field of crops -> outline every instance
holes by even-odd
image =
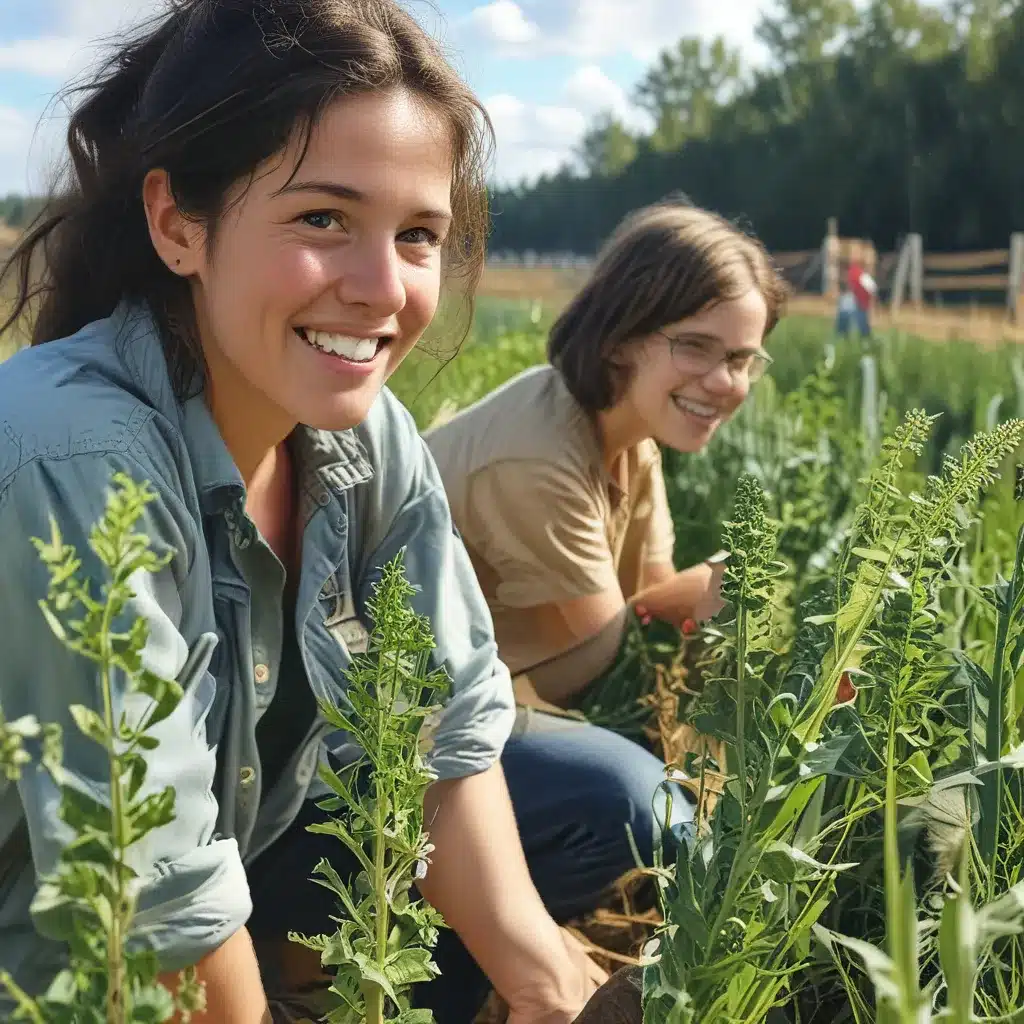
[[[736,419],[698,457],[664,453],[680,567],[725,546],[734,554],[726,583],[728,608],[700,637],[684,638],[667,629],[636,634],[614,686],[583,703],[594,720],[646,738],[699,784],[701,830],[693,855],[662,875],[665,927],[656,938],[660,959],[641,972],[646,1022],[888,1022],[1024,1020],[1024,796],[1019,775],[1024,676],[1024,505],[1015,500],[1015,465],[1024,461],[1024,353],[1017,345],[983,351],[969,342],[933,342],[891,333],[865,344],[833,340],[826,322],[786,320],[769,343],[776,364]],[[517,371],[543,359],[547,311],[535,302],[485,302],[473,335],[460,353],[416,354],[392,382],[422,427],[488,392]],[[583,1017],[598,1023],[623,1004],[613,987],[604,1007],[600,992]],[[676,745],[679,722],[690,723],[687,742]],[[694,748],[693,727],[714,742]]]
[[[1024,351],[884,334],[866,343],[837,341],[820,319],[786,319],[769,342],[775,364],[738,415],[701,455],[664,454],[680,567],[725,546],[731,553],[723,589],[726,610],[702,631],[685,637],[665,625],[633,626],[614,674],[580,706],[588,718],[650,744],[698,798],[697,829],[689,848],[659,870],[655,912],[633,906],[631,885],[581,929],[625,970],[593,999],[578,1024],[642,1019],[649,1024],[910,1024],[1024,1020],[1024,577]],[[446,346],[443,323],[390,382],[424,428],[544,358],[545,329],[554,311],[533,300],[482,302],[469,338],[457,354]],[[127,490],[105,525],[115,582],[141,557],[130,532],[142,499]],[[102,1002],[108,979],[102,946],[80,949],[81,988],[73,998]],[[10,770],[21,770],[20,739],[32,723],[0,737]],[[130,778],[141,755],[129,752],[111,770]],[[368,688],[361,703],[373,714],[382,705]],[[64,578],[59,546],[47,556]],[[83,866],[76,861],[65,877],[75,883]],[[158,820],[173,818],[173,795]],[[368,882],[360,898],[379,897]],[[139,680],[147,695],[159,681]]]

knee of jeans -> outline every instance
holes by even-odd
[[[630,801],[632,809],[630,824],[638,850],[645,864],[652,864],[654,851],[659,845],[668,859],[674,859],[674,851],[682,841],[688,842],[693,835],[694,805],[684,789],[676,783],[666,781],[663,774],[659,772],[634,782],[635,790]]]

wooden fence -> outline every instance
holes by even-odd
[[[921,234],[907,234],[896,251],[878,253],[870,240],[840,237],[835,219],[830,219],[821,246],[815,250],[775,252],[771,255],[797,295],[838,298],[849,261],[856,255],[878,283],[880,304],[896,315],[903,308],[942,307],[948,297],[985,300],[982,305],[991,308],[998,293],[1006,322],[1022,327],[1024,321],[1024,232],[1010,235],[1008,248],[981,251],[925,253]],[[594,259],[569,252],[549,253],[527,252],[496,252],[489,255],[488,267],[589,272]]]

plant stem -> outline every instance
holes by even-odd
[[[110,779],[111,817],[113,829],[115,902],[112,908],[107,947],[108,970],[106,1007],[108,1024],[124,1024],[127,1019],[125,1000],[126,990],[126,975],[123,951],[125,920],[124,863],[125,847],[123,796],[121,789],[120,764],[117,752],[111,681],[112,655],[110,641],[112,625],[112,600],[108,598],[104,610],[100,637],[101,655],[101,686],[107,735],[107,749]]]
[[[373,777],[374,781],[375,826],[373,840],[373,856],[374,870],[373,887],[376,907],[374,953],[377,968],[383,975],[387,956],[387,943],[390,926],[386,888],[387,880],[387,817],[392,802],[386,790],[386,773],[381,770],[385,732],[389,727],[399,684],[400,662],[396,652],[381,652],[394,654],[390,680],[386,680],[388,657],[379,658],[377,675],[376,752]],[[378,983],[368,982],[365,987],[366,1019],[368,1024],[384,1024],[384,992]]]
[[[740,598],[740,613],[738,618],[737,647],[737,685],[736,690],[737,712],[737,751],[739,763],[737,767],[737,774],[739,786],[741,819],[745,831],[747,824],[747,773],[745,733],[746,729],[745,699],[746,695],[746,662],[748,639],[748,614],[744,606],[746,594],[744,586]]]
[[[903,872],[899,857],[897,829],[897,805],[895,760],[896,752],[897,705],[894,699],[889,710],[884,818],[884,883],[889,954],[899,971],[902,966],[902,954],[905,947],[905,928],[912,927],[913,922],[903,921],[900,895]],[[901,1005],[906,993],[900,985],[900,999]]]
[[[373,840],[374,854],[374,874],[373,885],[377,900],[375,947],[375,958],[378,968],[383,972],[386,955],[386,948],[388,929],[388,911],[385,893],[385,862],[386,844],[384,823],[381,818],[381,806],[383,799],[382,785],[379,779],[379,773],[375,772],[375,793],[376,809],[375,832]],[[376,982],[365,982],[364,994],[367,1024],[384,1024],[384,991]]]
[[[995,761],[1002,757],[1004,716],[1006,712],[1005,678],[1006,648],[1016,594],[1021,585],[1020,576],[1023,571],[1021,555],[1024,551],[1024,530],[1022,528],[1013,576],[1008,584],[1006,602],[998,609],[996,634],[986,728],[986,760]],[[990,902],[995,895],[996,861],[998,851],[1003,782],[1002,772],[997,770],[990,773],[984,783],[981,795],[982,810],[980,844],[982,857],[987,867],[987,895]]]

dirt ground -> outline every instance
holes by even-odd
[[[882,330],[893,328],[934,340],[969,339],[985,344],[997,344],[1005,340],[1024,342],[1024,323],[1011,324],[1003,312],[977,308],[960,310],[942,309],[926,306],[915,308],[907,304],[894,316],[886,306],[878,307],[873,314],[874,327]],[[497,298],[534,298],[559,307],[567,303],[586,278],[585,271],[533,268],[489,267],[484,273],[478,294]],[[835,301],[817,295],[796,295],[789,301],[789,312],[799,315],[818,316],[830,319],[835,315]]]

